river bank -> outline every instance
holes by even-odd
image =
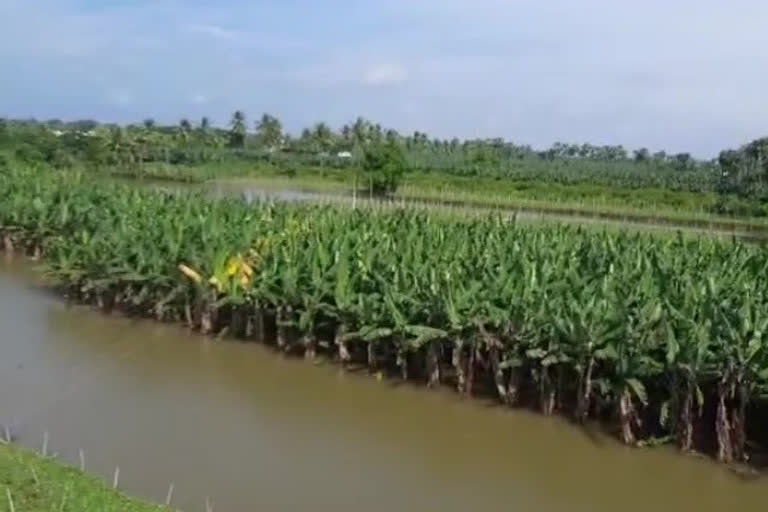
[[[55,459],[44,457],[1,441],[0,446],[0,510],[10,512],[54,511],[63,512],[171,512],[168,508],[152,505],[130,498],[111,488],[104,482],[79,470],[65,465]]]

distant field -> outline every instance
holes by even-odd
[[[396,195],[397,199],[446,205],[522,211],[544,215],[633,223],[656,224],[672,228],[683,227],[737,233],[768,233],[768,217],[723,215],[712,213],[719,199],[714,192],[693,192],[655,188],[620,188],[612,186],[591,184],[565,184],[528,181],[515,181],[485,177],[464,177],[441,174],[417,172],[407,174]],[[356,189],[359,198],[367,197],[365,186],[354,169],[336,169],[305,167],[292,173],[267,165],[254,166],[241,163],[232,163],[225,165],[177,166],[161,165],[147,166],[143,176],[147,178],[192,183],[211,181],[260,187],[352,195]],[[760,213],[761,206],[755,202],[743,202],[742,208]]]

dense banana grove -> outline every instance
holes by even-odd
[[[58,287],[71,298],[165,321],[182,321],[201,331],[264,341],[310,358],[322,350],[343,364],[368,365],[372,370],[397,373],[430,386],[449,384],[465,394],[492,394],[509,406],[535,406],[545,414],[561,413],[582,421],[592,417],[616,426],[618,434],[629,445],[674,438],[683,450],[711,450],[724,462],[748,460],[747,447],[759,446],[765,437],[763,429],[749,428],[748,418],[763,418],[768,384],[768,255],[764,248],[714,240],[586,230],[570,226],[522,226],[501,218],[454,220],[408,210],[364,211],[325,206],[259,203],[139,190],[120,185],[93,185],[81,176],[22,169],[0,170],[0,236],[7,250],[41,256]]]

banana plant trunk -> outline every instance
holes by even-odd
[[[557,404],[556,387],[551,377],[550,370],[551,366],[541,366],[540,393],[540,397],[542,413],[546,416],[551,416],[554,412]]]
[[[195,329],[195,323],[191,305],[186,301],[184,308],[184,313],[187,325],[189,329]]]
[[[233,336],[237,338],[242,339],[246,337],[248,329],[247,315],[244,306],[240,305],[233,305],[232,308],[230,322],[230,331]]]
[[[113,290],[109,287],[105,289],[97,292],[96,297],[97,307],[104,312],[107,313],[111,312],[113,310],[115,303],[115,294]]]
[[[287,321],[288,313],[287,308],[283,306],[278,306],[276,312],[276,343],[279,350],[287,350],[288,344],[287,328],[284,323]]]
[[[630,392],[628,387],[626,385],[622,391],[619,400],[618,408],[622,439],[624,443],[631,446],[636,444],[636,438],[631,424],[635,421],[635,411]]]
[[[304,358],[310,361],[314,360],[316,356],[316,352],[317,340],[314,334],[309,333],[303,336],[303,345],[305,350],[304,354]]]
[[[725,463],[731,463],[734,459],[732,434],[732,428],[729,416],[729,409],[728,405],[733,395],[733,384],[728,376],[724,376],[717,384],[718,402],[716,416],[716,430],[718,449],[718,461]]]
[[[166,302],[162,301],[159,301],[154,304],[153,310],[154,316],[157,321],[161,322],[165,320],[168,307]]]
[[[522,368],[514,367],[510,369],[507,387],[507,403],[510,405],[516,405],[519,399],[519,392],[522,379]]]
[[[431,388],[439,386],[440,382],[440,367],[439,362],[438,341],[431,341],[426,348],[426,355],[425,360],[426,364],[427,386]]]
[[[338,325],[336,330],[334,342],[337,348],[338,354],[338,359],[340,363],[343,367],[347,365],[351,358],[345,338],[347,330],[346,326],[343,322]]]
[[[686,379],[684,395],[681,406],[680,416],[679,437],[679,442],[681,450],[685,452],[689,452],[693,450],[694,420],[694,393],[693,384],[690,379]]]
[[[452,356],[452,364],[455,370],[457,390],[460,394],[464,392],[466,385],[465,364],[465,360],[463,348],[460,342],[456,342],[453,349]]]
[[[401,345],[397,350],[396,363],[400,369],[401,373],[401,377],[404,381],[408,379],[408,353],[406,348]],[[402,340],[400,342],[402,345]]]
[[[747,462],[746,443],[746,411],[748,399],[748,392],[747,387],[743,382],[739,382],[738,387],[738,404],[732,410],[732,418],[731,423],[733,435],[733,454],[735,459],[740,462]]]
[[[501,367],[500,362],[499,347],[497,343],[494,343],[489,346],[488,353],[491,369],[498,396],[502,403],[509,404],[509,396],[507,391],[507,387],[504,381],[504,373]]]
[[[213,333],[215,329],[216,325],[217,315],[217,311],[215,305],[211,304],[203,304],[200,319],[200,329],[201,333],[207,335]]]
[[[265,326],[265,314],[264,309],[259,305],[254,306],[254,312],[252,318],[252,331],[249,336],[261,343],[265,343],[266,339]]]
[[[472,395],[473,386],[475,378],[475,365],[477,353],[476,347],[470,346],[469,356],[467,362],[465,393],[468,397]]]
[[[576,419],[579,421],[584,421],[588,416],[591,404],[592,384],[592,377],[594,365],[594,358],[590,356],[586,369],[581,376],[579,384],[579,391],[577,401]]]
[[[378,366],[377,356],[376,351],[375,343],[373,341],[369,341],[367,345],[367,361],[368,367],[371,372],[375,372]]]

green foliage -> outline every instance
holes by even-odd
[[[41,149],[31,144],[25,143],[17,145],[15,152],[15,158],[24,163],[29,164],[47,162],[48,158]]]
[[[768,202],[761,202],[734,195],[728,195],[722,194],[711,210],[720,214],[735,217],[740,217],[744,218],[749,217],[755,218],[768,216]]]
[[[246,119],[245,113],[238,110],[233,115],[230,123],[229,140],[229,146],[232,148],[241,148],[245,147],[247,130]]]
[[[7,119],[3,118],[0,118],[0,147],[1,147],[8,143],[11,134],[9,128]]]
[[[716,161],[699,161],[687,153],[671,154],[641,148],[631,153],[621,146],[555,143],[551,148],[540,151],[500,139],[450,140],[433,139],[421,131],[406,135],[360,118],[336,132],[323,121],[304,130],[298,138],[284,132],[280,119],[265,113],[255,125],[255,133],[248,133],[246,113],[236,110],[227,128],[214,128],[206,117],[196,125],[186,118],[174,125],[160,125],[150,118],[139,124],[123,126],[101,124],[88,120],[71,122],[0,119],[0,147],[22,163],[63,168],[81,167],[143,177],[148,175],[181,177],[186,172],[182,167],[219,166],[213,177],[225,177],[233,166],[288,168],[288,175],[312,172],[321,178],[338,171],[353,177],[362,168],[366,175],[357,185],[374,195],[387,195],[402,187],[404,171],[421,176],[419,196],[452,191],[444,184],[458,185],[461,193],[484,187],[493,196],[508,194],[509,198],[586,205],[594,209],[611,204],[651,210],[664,209],[741,216],[766,216],[768,198],[768,139],[759,139],[735,151],[724,151]]]
[[[768,136],[754,141],[737,150],[727,150],[720,153],[719,161],[722,172],[720,184],[720,192],[728,194],[737,194],[742,197],[749,197],[768,202]]]
[[[376,144],[366,149],[364,156],[363,165],[366,181],[373,195],[382,196],[394,193],[397,189],[406,170],[406,164],[403,152],[399,145],[395,143]]]
[[[139,124],[120,127],[124,146],[109,149],[110,155],[105,163],[100,152],[89,151],[86,137],[101,139],[103,143],[110,143],[115,126],[98,124],[92,121],[61,122],[9,121],[0,124],[0,146],[33,146],[22,150],[25,161],[52,163],[55,150],[62,150],[79,162],[97,167],[108,164],[142,173],[145,164],[154,163],[189,165],[225,161],[287,163],[297,166],[315,166],[340,168],[361,167],[366,153],[382,145],[401,147],[407,168],[447,176],[495,178],[501,180],[562,184],[591,184],[633,189],[654,187],[680,191],[709,192],[716,190],[720,177],[716,163],[696,160],[685,154],[668,156],[664,151],[651,154],[645,149],[638,150],[632,157],[622,146],[603,146],[556,143],[549,149],[540,151],[500,139],[460,140],[432,139],[422,131],[406,135],[359,118],[351,125],[345,125],[338,133],[322,122],[304,130],[298,138],[283,133],[281,122],[275,117],[265,113],[256,124],[256,133],[248,133],[246,114],[242,111],[236,111],[227,129],[212,127],[208,119],[204,117],[196,128],[186,118],[176,125],[163,126],[150,119]],[[341,152],[350,152],[353,158],[336,156]]]
[[[263,147],[269,150],[273,150],[277,149],[282,145],[283,141],[282,125],[280,121],[275,117],[265,113],[257,124],[256,129],[259,144]]]

